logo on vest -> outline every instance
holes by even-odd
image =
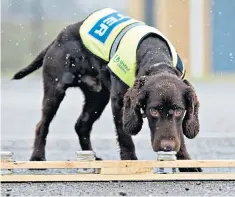
[[[127,64],[122,60],[121,59],[119,55],[117,54],[116,54],[113,59],[113,63],[114,61],[118,67],[125,73],[129,72],[130,70]]]
[[[98,21],[91,29],[88,33],[92,36],[98,40],[102,43],[105,43],[107,39],[115,27],[131,19],[129,18],[131,17],[125,16],[123,15],[118,12],[115,12],[105,16]]]

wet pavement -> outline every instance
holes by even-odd
[[[235,195],[235,182],[229,182],[126,182],[122,183],[118,182],[98,183],[36,183],[14,184],[2,184],[1,194],[6,195],[17,196],[21,195],[26,196],[81,195],[89,196],[100,195],[155,195],[207,195]],[[235,120],[234,116],[235,102],[235,83],[206,83],[194,83],[201,104],[200,113],[201,132],[194,140],[186,140],[187,146],[192,159],[235,159]],[[11,81],[4,77],[2,78],[1,129],[1,150],[14,152],[14,160],[28,160],[31,154],[35,127],[40,118],[41,113],[42,89],[42,82],[40,77],[31,76],[20,81]],[[69,89],[66,96],[59,109],[50,127],[50,132],[47,139],[46,156],[47,160],[76,160],[75,151],[80,150],[77,136],[74,130],[74,125],[82,109],[83,99],[83,95],[79,89]],[[98,156],[106,160],[115,159],[119,159],[119,154],[111,112],[110,103],[109,103],[100,119],[94,124],[91,137],[94,149]],[[136,148],[138,159],[156,159],[156,154],[151,150],[150,139],[150,134],[146,121],[142,130],[138,136],[134,137]],[[204,171],[216,171],[220,169],[204,169]],[[229,171],[229,169],[221,169],[224,171]],[[51,173],[48,169],[47,173]]]

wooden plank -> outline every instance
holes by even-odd
[[[168,168],[177,167],[175,168],[182,167],[192,167],[215,168],[235,168],[235,160],[186,160],[166,161],[144,160],[123,160],[121,161],[117,160],[113,161],[109,160],[107,161],[42,161],[44,162],[38,161],[29,161],[7,162],[1,162],[1,169],[22,169],[27,168],[35,169],[58,168],[148,168],[159,167],[157,168],[163,167]]]
[[[153,168],[101,168],[100,170],[100,174],[113,175],[118,175],[135,174],[153,174]]]
[[[235,180],[235,173],[222,173],[214,174],[216,173],[211,174],[199,173],[177,173],[175,174],[150,174],[144,175],[146,174],[126,175],[108,175],[92,174],[68,175],[2,175],[1,178],[1,182],[48,182],[75,181],[79,181],[83,182],[88,181],[162,181],[185,180]]]

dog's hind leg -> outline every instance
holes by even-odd
[[[42,112],[41,119],[37,125],[35,134],[34,147],[34,148],[30,161],[41,161],[45,160],[45,152],[46,138],[49,131],[49,126],[53,118],[56,113],[59,106],[65,95],[65,90],[66,90],[65,86],[58,82],[52,82],[48,83],[44,83],[44,94]]]
[[[92,147],[90,139],[90,135],[92,128],[93,124],[101,115],[109,101],[109,91],[103,87],[101,91],[100,92],[96,92],[88,91],[87,89],[83,89],[83,90],[85,97],[85,103],[83,107],[83,110],[75,125],[75,130],[79,138],[79,140],[82,150],[92,150]],[[96,157],[96,160],[100,160],[100,158]]]

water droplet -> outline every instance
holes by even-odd
[[[67,60],[70,56],[70,54],[66,54],[66,58]]]
[[[58,81],[58,78],[55,78],[55,81]]]

